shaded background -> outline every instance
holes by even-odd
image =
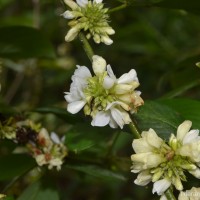
[[[7,26],[23,26],[34,27],[40,30],[39,38],[34,38],[37,52],[42,52],[38,55],[31,46],[26,54],[12,54],[12,47],[2,50],[1,45],[5,47],[2,38],[8,34],[12,35],[14,41],[20,41],[14,29],[6,32],[0,32],[0,49],[1,83],[2,87],[0,99],[1,104],[7,106],[12,105],[17,111],[24,112],[30,118],[41,123],[51,131],[55,131],[62,135],[68,133],[68,147],[71,151],[61,172],[46,172],[45,170],[40,173],[33,171],[22,179],[9,190],[10,194],[16,197],[24,191],[27,185],[32,186],[28,193],[29,196],[34,188],[40,196],[34,199],[48,199],[56,200],[79,199],[84,200],[112,199],[127,200],[134,199],[138,200],[159,199],[156,195],[152,196],[151,192],[152,184],[145,187],[136,186],[133,182],[136,176],[130,172],[130,156],[133,152],[131,145],[132,137],[125,128],[124,132],[112,130],[108,127],[104,129],[90,127],[90,119],[86,119],[81,113],[76,116],[67,115],[59,110],[52,111],[52,106],[65,109],[64,92],[69,90],[70,79],[77,64],[92,67],[78,39],[70,43],[65,43],[64,38],[68,30],[67,21],[60,16],[65,10],[65,6],[61,1],[49,0],[36,1],[18,0],[0,0],[0,28]],[[194,64],[200,61],[200,17],[195,6],[190,11],[169,9],[156,6],[148,6],[149,0],[144,6],[131,6],[110,15],[110,25],[115,29],[116,33],[112,38],[114,42],[111,46],[97,45],[90,41],[95,53],[102,56],[112,67],[118,77],[132,68],[136,69],[141,86],[139,88],[145,100],[152,100],[167,97],[185,97],[199,100],[200,95],[199,84],[199,68]],[[105,6],[112,8],[122,4],[116,1],[105,1]],[[120,132],[119,137],[113,148],[109,149],[117,133]],[[124,175],[113,174],[109,171],[101,171],[105,168],[114,171],[119,171]],[[83,149],[75,143],[80,139],[83,143]],[[4,180],[0,184],[3,189],[8,182]],[[26,35],[22,35],[22,44],[24,37],[30,38],[32,33]],[[7,155],[1,146],[0,154]],[[190,177],[193,185],[198,183]],[[25,193],[19,200],[26,199]],[[31,111],[40,108],[38,112]],[[6,150],[9,145],[5,144]],[[35,180],[39,181],[32,185]],[[6,55],[5,51],[10,52]]]

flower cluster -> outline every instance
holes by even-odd
[[[123,75],[117,79],[112,70],[111,66],[106,64],[106,61],[100,56],[95,55],[91,58],[93,59],[92,66],[94,72],[94,76],[92,76],[88,68],[84,66],[78,66],[72,78],[72,83],[70,88],[70,92],[66,92],[65,98],[68,103],[67,109],[70,113],[74,114],[78,112],[83,108],[86,115],[90,115],[93,119],[91,124],[94,126],[104,126],[108,124],[113,128],[120,126],[120,128],[123,128],[124,124],[128,124],[132,121],[128,113],[129,111],[132,113],[136,111],[138,107],[142,105],[143,101],[140,96],[140,92],[135,90],[139,85],[139,84],[136,72],[133,68],[127,73]]]
[[[191,190],[187,190],[184,192],[181,191],[179,195],[178,200],[199,200],[200,198],[200,188],[196,188],[194,186]]]
[[[36,124],[34,123],[30,120],[26,120],[22,119],[19,117],[12,117],[7,119],[1,120],[0,125],[0,138],[3,138],[10,139],[19,144],[24,145],[29,149],[36,161],[39,166],[48,165],[48,168],[51,169],[55,166],[59,171],[61,168],[62,163],[63,165],[63,160],[66,155],[67,155],[67,151],[66,147],[63,143],[64,141],[64,137],[61,141],[55,133],[51,133],[51,137],[45,128],[42,128],[40,124]]]
[[[133,148],[136,154],[134,154],[130,157],[133,163],[132,168],[132,173],[139,173],[134,183],[142,186],[147,185],[150,181],[154,182],[153,189],[153,193],[158,193],[156,194],[161,195],[171,186],[169,185],[174,185],[177,190],[181,191],[183,188],[182,181],[186,181],[186,177],[184,172],[187,171],[200,180],[200,141],[199,130],[190,130],[192,122],[187,120],[180,125],[177,130],[177,135],[172,134],[168,143],[167,143],[157,136],[156,132],[152,129],[142,132],[142,138],[133,140]]]
[[[56,167],[58,171],[59,170],[61,169],[61,165],[63,164],[63,160],[66,155],[67,155],[67,151],[66,146],[62,143],[64,142],[64,138],[63,138],[60,140],[58,136],[53,131],[50,136],[49,134],[45,128],[42,128],[39,133],[37,137],[37,143],[30,143],[27,145],[36,161],[39,166],[48,165],[48,169],[53,169],[51,168]]]
[[[110,27],[108,23],[109,17],[107,13],[109,9],[103,8],[104,6],[102,2],[102,0],[95,0],[91,1],[85,0],[78,0],[75,2],[72,0],[64,0],[64,2],[72,9],[65,11],[62,15],[63,17],[67,19],[71,19],[72,20],[68,23],[71,28],[68,32],[65,38],[65,40],[69,42],[70,41],[74,40],[80,31],[82,30],[86,31],[87,35],[86,34],[87,39],[91,38],[92,37],[95,42],[98,43],[102,42],[108,45],[112,44],[114,42],[110,39],[109,35],[111,35],[115,33],[115,31]]]

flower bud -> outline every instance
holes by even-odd
[[[104,60],[101,56],[95,55],[92,57],[92,67],[95,74],[98,75],[104,72],[106,68],[106,63],[105,58]]]
[[[68,7],[69,6],[72,10],[74,10],[78,8],[78,6],[74,1],[70,0],[64,0],[64,1]]]

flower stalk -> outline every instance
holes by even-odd
[[[141,135],[137,127],[136,128],[136,124],[132,121],[129,125],[129,127],[135,139],[137,139],[141,138]]]
[[[176,200],[176,199],[173,193],[171,188],[169,188],[165,193],[165,195],[167,199],[168,200]]]
[[[81,32],[79,34],[79,38],[83,45],[84,50],[88,57],[91,62],[92,62],[92,57],[94,54],[93,50],[84,34]]]

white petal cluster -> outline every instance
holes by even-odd
[[[159,195],[163,195],[161,199],[165,199],[164,192],[171,186],[169,185],[174,185],[177,190],[183,190],[182,181],[186,181],[186,178],[184,172],[186,170],[200,180],[200,171],[199,167],[200,161],[200,143],[199,130],[190,130],[193,122],[186,120],[178,127],[176,136],[172,133],[168,144],[159,137],[153,129],[149,129],[149,131],[142,132],[142,138],[133,140],[133,148],[136,153],[131,156],[132,164],[132,173],[140,173],[134,183],[142,186],[147,185],[151,181],[154,183],[152,192]]]
[[[65,4],[72,10],[68,10],[63,13],[62,16],[67,19],[72,21],[68,23],[71,28],[68,32],[64,39],[68,42],[69,42],[75,39],[80,31],[86,31],[86,35],[88,39],[92,37],[95,42],[98,43],[102,42],[108,45],[112,44],[114,42],[110,39],[109,35],[112,35],[116,32],[109,25],[108,23],[109,17],[107,13],[108,9],[104,8],[103,9],[104,5],[101,0],[92,0],[94,1],[86,0],[77,0],[76,2],[72,0],[64,0]]]
[[[200,198],[200,188],[195,188],[194,186],[191,190],[187,190],[183,192],[184,191],[181,191],[178,197],[178,200],[199,200]]]
[[[86,115],[90,115],[93,119],[91,123],[94,126],[105,126],[108,124],[113,128],[119,127],[123,128],[124,124],[129,124],[131,121],[131,119],[128,112],[136,112],[137,108],[143,104],[143,101],[140,96],[140,92],[135,90],[139,85],[139,84],[136,72],[133,68],[130,72],[123,75],[117,79],[112,70],[111,66],[107,64],[105,60],[101,56],[94,55],[92,59],[93,59],[92,66],[94,72],[94,76],[92,76],[88,68],[84,66],[78,66],[72,78],[72,83],[70,87],[70,91],[65,93],[65,98],[68,103],[67,109],[70,113],[74,114],[78,112],[83,108]]]
[[[49,134],[45,128],[42,128],[39,133],[38,136],[37,140],[37,144],[29,144],[29,147],[32,152],[34,158],[39,166],[48,165],[48,169],[53,169],[51,168],[56,167],[57,170],[60,170],[63,163],[63,159],[67,154],[67,150],[64,144],[63,145],[64,139],[64,138],[60,140],[56,133],[52,132],[50,136]]]

